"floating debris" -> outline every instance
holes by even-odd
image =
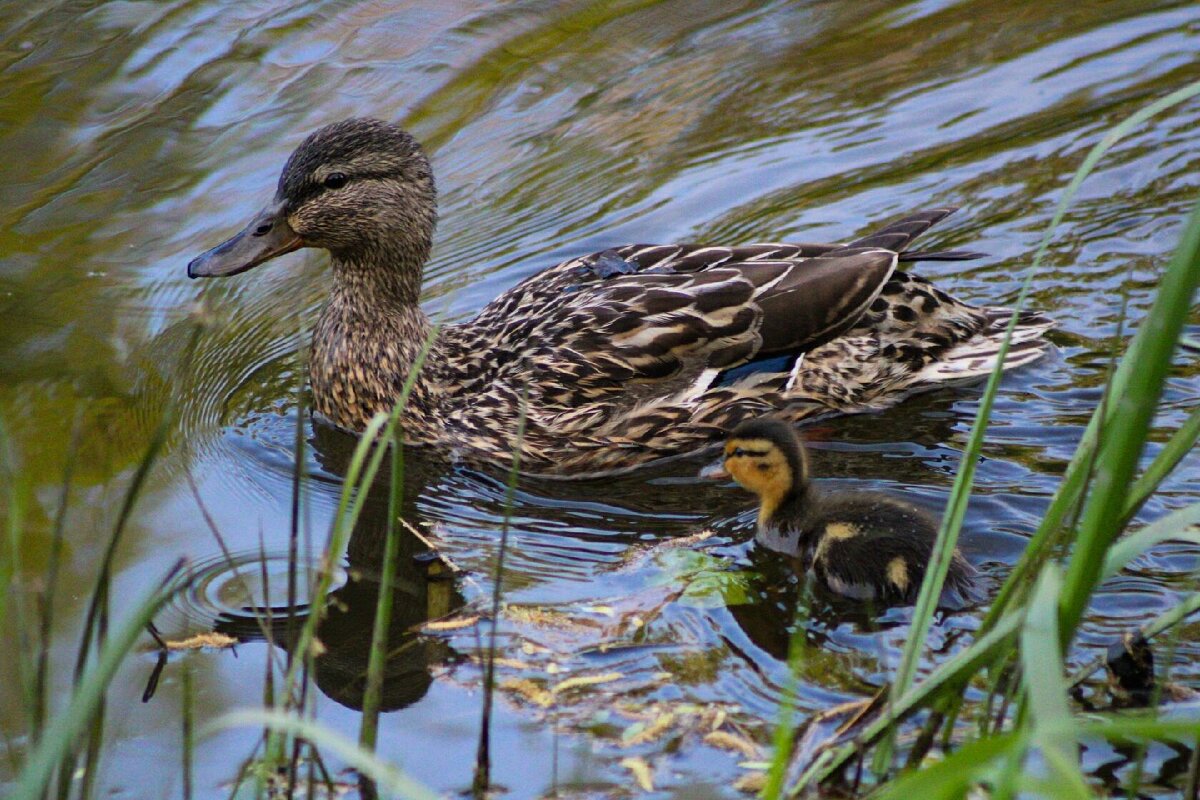
[[[749,794],[759,794],[766,787],[767,773],[761,771],[747,772],[734,781],[733,788],[737,791]]]
[[[661,714],[650,722],[640,722],[633,725],[625,731],[622,742],[624,746],[635,746],[655,741],[660,738],[672,728],[677,717],[674,712],[669,711]]]
[[[481,616],[477,614],[460,617],[452,617],[444,619],[430,621],[415,627],[420,631],[425,633],[451,631],[458,630],[475,626],[480,621]]]
[[[612,606],[600,604],[594,605],[585,605],[580,607],[581,612],[595,614],[611,617],[613,616],[615,612]]]
[[[587,686],[594,686],[603,684],[618,680],[624,677],[623,673],[615,672],[611,672],[598,675],[584,676],[578,676],[566,679],[554,686],[551,691],[556,695],[574,689]]]
[[[532,680],[525,678],[504,679],[500,684],[500,688],[509,691],[542,708],[548,708],[554,704],[555,698],[553,694]]]
[[[172,652],[189,651],[208,649],[228,649],[235,646],[240,642],[235,638],[219,632],[202,632],[180,640],[164,640],[167,649]]]
[[[725,731],[716,730],[707,734],[703,740],[708,745],[742,754],[746,759],[757,760],[761,758],[761,751],[757,744],[736,734]]]
[[[599,624],[592,620],[576,618],[567,613],[535,606],[506,605],[503,611],[503,616],[517,623],[532,625],[538,627],[570,631],[584,631],[595,630],[599,628]]]
[[[493,663],[498,666],[519,671],[531,670],[536,668],[534,664],[516,659],[498,656],[493,659]],[[473,663],[482,665],[487,663],[487,658],[483,656],[473,656],[469,657]]]
[[[652,768],[646,760],[640,757],[628,757],[621,760],[620,764],[631,771],[635,780],[640,788],[646,792],[650,792],[654,790]]]
[[[642,562],[656,555],[664,552],[692,547],[714,536],[715,531],[707,529],[694,534],[671,539],[651,544],[641,544],[633,545],[621,556],[617,565],[619,569],[627,569],[638,565]]]
[[[824,752],[853,737],[886,707],[886,691],[880,690],[874,697],[845,702],[812,715],[802,726],[802,731],[793,748],[790,771],[795,774],[804,771]]]

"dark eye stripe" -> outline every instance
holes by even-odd
[[[764,457],[769,454],[770,450],[752,450],[739,447],[734,449],[730,455],[730,457],[742,457],[746,456],[753,457]]]
[[[290,181],[282,190],[283,195],[288,202],[289,209],[298,208],[329,189],[323,182],[310,175],[293,183]],[[385,179],[400,176],[399,170],[368,170],[352,172],[340,172],[345,178],[345,185],[355,182],[376,179]]]

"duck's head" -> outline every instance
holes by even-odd
[[[430,165],[419,144],[400,127],[379,120],[352,118],[328,125],[310,134],[291,155],[283,169],[274,198],[239,234],[193,260],[188,266],[189,278],[236,275],[278,256],[305,246],[330,250],[336,267],[376,263],[416,269],[418,283],[420,267],[429,255],[436,218],[436,192]]]
[[[742,423],[729,434],[724,445],[722,457],[701,471],[700,476],[711,479],[733,478],[739,485],[757,495],[761,504],[760,522],[766,522],[788,497],[801,493],[807,488],[809,479],[806,454],[798,434],[793,426],[780,419],[765,417]]]

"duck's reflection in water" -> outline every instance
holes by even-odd
[[[346,582],[329,594],[316,628],[317,654],[313,660],[315,683],[326,696],[347,707],[361,711],[381,589],[380,580],[387,536],[388,503],[385,491],[371,490],[346,548]],[[422,698],[433,681],[432,668],[456,658],[453,649],[443,641],[416,633],[424,622],[449,615],[465,603],[449,569],[406,525],[399,524],[393,534],[398,537],[380,710],[387,711],[408,707]],[[242,641],[265,641],[290,652],[311,610],[308,605],[299,605],[290,620],[286,608],[245,608],[245,615],[222,614],[213,629]],[[400,518],[413,519],[414,499],[425,486],[420,470],[412,470],[406,483]]]

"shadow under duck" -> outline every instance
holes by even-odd
[[[755,539],[762,545],[796,559],[797,572],[811,572],[829,591],[852,599],[891,604],[912,603],[919,592],[938,532],[938,522],[924,511],[891,495],[877,492],[820,493],[811,483],[806,452],[796,428],[780,419],[767,417],[739,424],[728,436],[721,459],[701,471],[701,477],[712,479],[732,478],[741,486],[757,495],[760,503]],[[954,549],[939,605],[956,609],[982,600],[974,567]]]
[[[360,432],[374,414],[392,410],[409,373],[429,342],[401,420],[406,440],[474,463],[511,464],[522,402],[527,410],[520,465],[528,473],[570,478],[613,474],[714,445],[739,422],[772,411],[797,422],[818,417],[883,409],[916,392],[977,380],[990,372],[1011,311],[961,303],[918,277],[896,270],[899,261],[972,259],[976,253],[909,251],[912,240],[955,209],[935,208],[915,213],[849,244],[629,245],[565,261],[528,278],[487,305],[468,323],[436,327],[418,305],[424,265],[430,254],[436,218],[436,191],[429,162],[414,138],[395,125],[372,119],[349,119],[320,128],[302,142],[283,168],[274,199],[240,233],[188,264],[189,277],[231,276],[301,247],[325,248],[331,255],[333,287],[314,330],[309,376],[315,410],[343,429]],[[1005,367],[1028,364],[1048,348],[1041,335],[1052,323],[1037,314],[1023,313]]]

